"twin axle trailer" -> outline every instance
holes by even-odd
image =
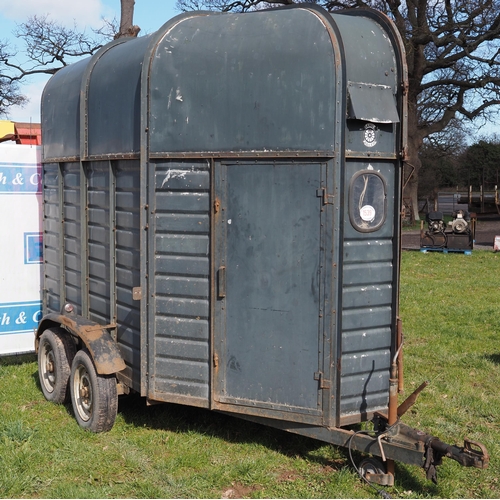
[[[360,469],[368,480],[388,485],[393,483],[393,460],[424,466],[432,479],[443,455],[468,466],[487,467],[488,455],[482,444],[467,441],[459,448],[404,425],[399,419],[417,394],[398,407],[397,396],[401,381],[402,330],[398,315],[400,240],[401,174],[406,144],[406,71],[402,43],[391,21],[372,10],[353,10],[331,14],[315,6],[295,6],[243,14],[190,13],[177,16],[148,37],[113,40],[92,57],[58,71],[47,84],[42,99],[44,232],[43,318],[35,334],[41,387],[46,398],[57,403],[71,400],[78,424],[94,432],[107,431],[114,425],[119,394],[139,393],[152,403],[167,402],[207,408],[378,456],[383,462],[367,461]],[[353,432],[348,425],[374,420],[374,433]]]

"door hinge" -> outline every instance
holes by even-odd
[[[317,189],[316,193],[318,197],[322,198],[322,204],[325,205],[330,204],[334,204],[334,195],[332,194],[328,194],[326,190],[327,189],[323,187],[318,189]]]
[[[216,369],[218,366],[219,362],[219,358],[217,354],[215,353],[214,352],[213,359],[213,365]]]
[[[226,297],[226,268],[225,266],[221,266],[218,270],[217,276],[218,288],[218,299],[222,299]]]
[[[324,374],[319,371],[314,373],[314,380],[315,380],[319,381],[319,385],[320,389],[330,389],[330,380],[325,379]]]
[[[142,291],[141,287],[133,287],[132,290],[132,300],[137,301],[141,300],[142,298]]]

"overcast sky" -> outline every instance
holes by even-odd
[[[7,40],[21,49],[21,45],[17,41],[12,32],[16,28],[16,24],[26,21],[29,16],[38,15],[49,15],[50,19],[71,27],[76,23],[79,29],[90,29],[100,26],[103,17],[110,19],[120,19],[120,0],[0,0],[0,40]],[[147,34],[155,31],[167,21],[179,13],[175,8],[175,0],[136,0],[135,7],[134,23],[141,27],[141,34]],[[19,122],[31,122],[35,123],[40,121],[40,95],[49,76],[42,77],[32,77],[22,85],[22,92],[29,97],[30,102],[22,108],[17,107],[11,108],[9,119]]]

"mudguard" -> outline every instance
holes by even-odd
[[[111,336],[108,329],[114,327],[114,325],[108,325],[104,326],[81,316],[50,313],[43,317],[35,333],[35,349],[38,353],[39,338],[46,329],[53,327],[62,327],[81,340],[88,350],[94,363],[97,373],[104,375],[116,373],[124,369],[126,366],[116,343]]]

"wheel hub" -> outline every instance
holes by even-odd
[[[79,396],[76,402],[76,409],[82,420],[87,421],[92,417],[92,407],[93,403],[92,398],[92,391],[91,382],[89,375],[84,366],[80,366],[75,379],[75,393]]]
[[[54,388],[56,381],[55,370],[54,355],[53,351],[47,348],[45,351],[45,361],[44,365],[45,369],[43,375],[44,375],[43,380],[46,388],[50,393]]]

